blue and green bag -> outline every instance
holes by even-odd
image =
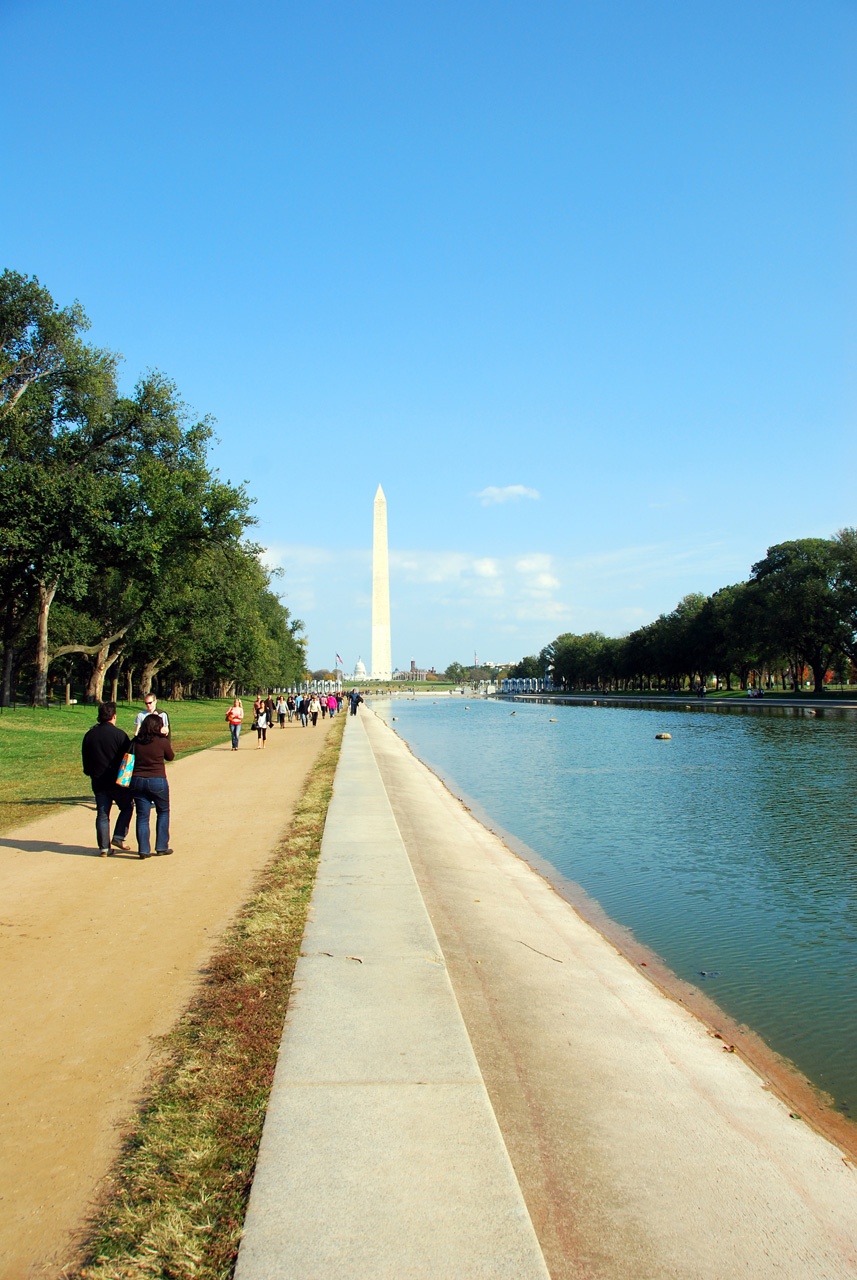
[[[132,743],[131,749],[123,756],[116,779],[117,786],[128,787],[130,783],[134,767],[134,752]]]

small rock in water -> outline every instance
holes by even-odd
[[[667,733],[657,733],[655,736],[656,739],[665,740],[671,740],[671,734]]]

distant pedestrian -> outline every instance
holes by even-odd
[[[103,701],[98,708],[97,723],[88,730],[82,741],[82,763],[84,773],[89,776],[96,805],[96,830],[99,855],[105,857],[112,852],[112,847],[128,850],[130,846],[126,840],[134,807],[133,798],[125,788],[117,786],[116,779],[119,766],[130,745],[128,735],[116,726],[116,703]],[[112,840],[110,836],[110,813],[113,802],[117,804],[118,812]]]
[[[296,703],[293,695],[289,694],[286,704],[288,721],[291,723],[296,710]]]
[[[281,694],[277,699],[276,710],[277,718],[281,729],[284,728],[287,711],[287,705],[285,700]]]
[[[264,749],[266,746],[266,742],[268,723],[268,714],[263,704],[261,709],[257,714],[255,724],[257,732],[257,749]]]
[[[331,720],[336,713],[338,708],[337,699],[334,694],[330,694],[327,699],[328,709]]]
[[[171,855],[173,851],[169,846],[169,788],[164,762],[174,760],[174,752],[167,730],[158,714],[154,713],[145,717],[131,745],[134,755],[134,770],[130,784],[136,809],[136,834],[139,858],[144,859],[152,856],[150,845],[150,815],[153,804],[156,812],[155,856]]]
[[[318,696],[315,693],[310,700],[308,710],[312,721],[313,727],[317,726],[318,719],[321,706]]]
[[[225,717],[227,722],[230,726],[232,742],[232,751],[238,751],[240,733],[244,715],[243,705],[240,699],[236,697],[232,705],[227,712]]]
[[[270,729],[276,721],[276,707],[272,696],[269,694],[265,701],[265,708],[267,719],[267,725]]]
[[[157,714],[169,733],[170,727],[169,718],[166,712],[157,710],[157,700],[154,694],[149,693],[144,698],[144,704],[145,710],[137,714],[135,721],[135,734],[139,732],[146,717],[151,714]]]
[[[298,706],[298,713],[302,726],[306,728],[309,722],[309,700],[305,695],[301,697]]]
[[[357,715],[359,706],[364,700],[358,688],[353,688],[349,696],[350,706],[350,713],[353,717]]]

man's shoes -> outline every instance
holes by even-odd
[[[174,851],[170,848],[166,848],[168,849],[155,850],[154,853],[155,856],[164,856],[172,854]]]
[[[99,849],[99,857],[103,858],[107,857],[110,851],[109,849]]]
[[[152,856],[151,853],[146,853],[138,850],[138,856],[141,860],[146,859]]]
[[[125,840],[114,836],[110,844],[115,848],[118,848],[127,851],[131,848],[130,844]]]

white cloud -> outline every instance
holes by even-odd
[[[478,576],[486,578],[495,578],[499,576],[500,571],[499,562],[494,559],[482,559],[474,561],[473,566],[474,571]]]
[[[481,505],[485,506],[505,503],[511,501],[516,502],[523,498],[539,500],[541,495],[538,490],[518,484],[501,487],[489,486],[479,492],[475,496],[480,499]]]
[[[514,565],[516,571],[523,575],[535,575],[550,572],[552,557],[548,554],[531,554],[517,558]]]

